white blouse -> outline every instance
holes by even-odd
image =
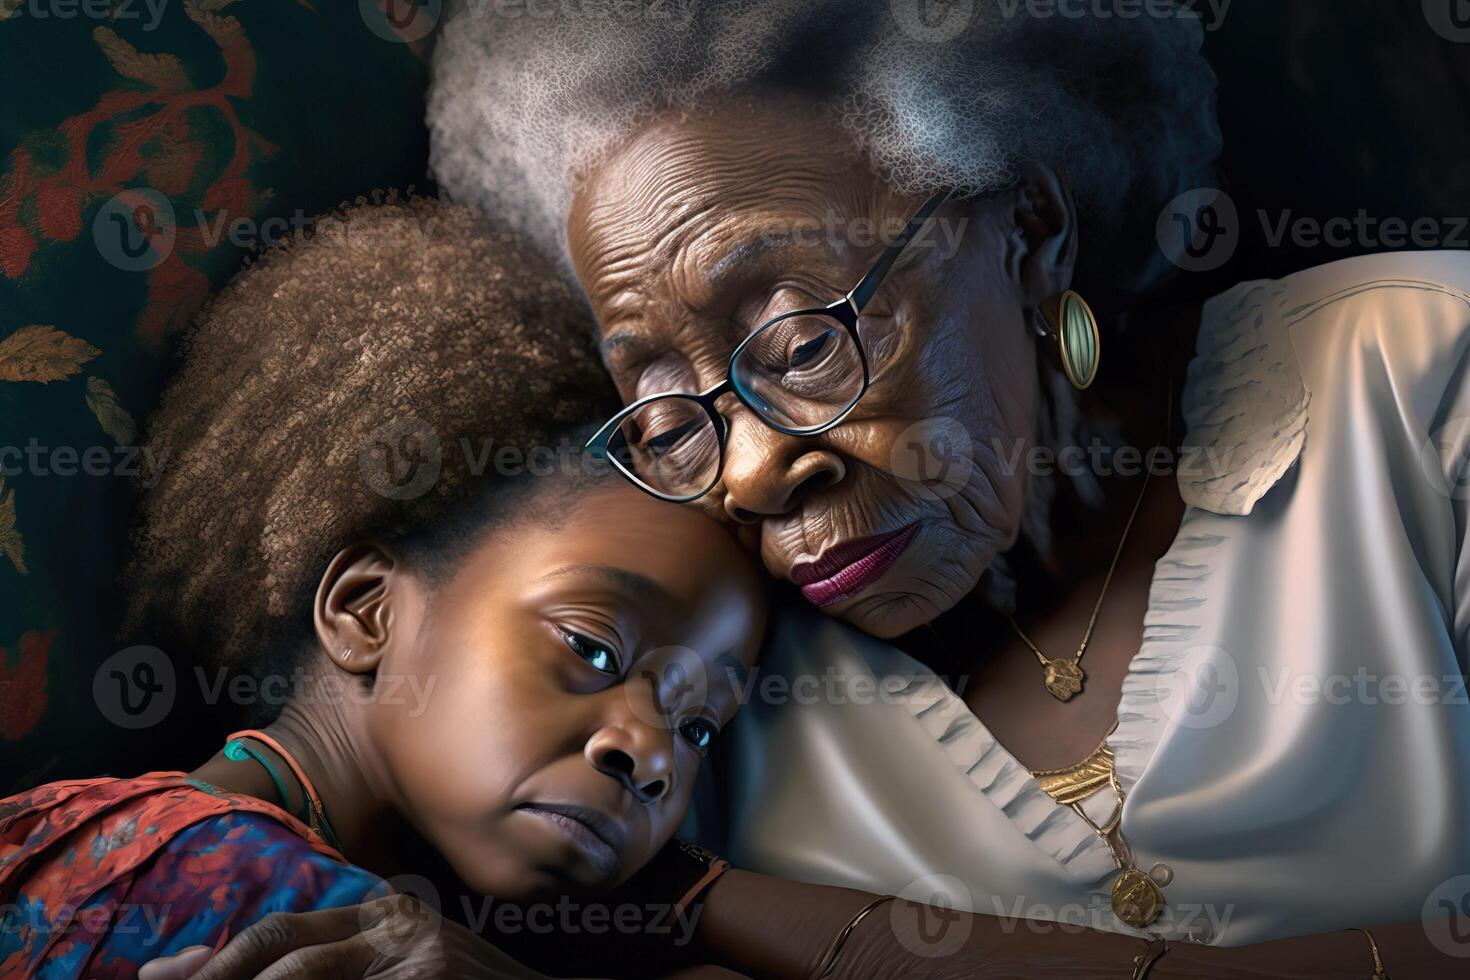
[[[1187,508],[1179,534],[1155,568],[1141,648],[1130,665],[1110,742],[1127,799],[1121,828],[1139,867],[1164,880],[1165,911],[1149,932],[1227,945],[1421,917],[1469,888],[1470,844],[1470,715],[1464,681],[1470,632],[1470,253],[1421,251],[1352,258],[1275,281],[1246,282],[1207,303],[1183,401],[1191,449],[1177,478]],[[895,648],[808,609],[782,614],[746,707],[727,735],[719,787],[694,813],[694,832],[742,867],[781,876],[908,897],[1008,918],[1048,920],[1132,933],[1110,911],[1109,890],[1117,871],[1108,848],[1079,815],[1052,800],[944,682]],[[1083,805],[1100,822],[1112,807],[1106,792]]]

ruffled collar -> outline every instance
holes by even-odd
[[[1182,405],[1187,429],[1177,482],[1186,504],[1219,515],[1245,515],[1290,469],[1303,451],[1309,396],[1285,322],[1278,314],[1279,284],[1271,282],[1246,282],[1205,303],[1195,357],[1189,365]],[[1106,888],[1116,869],[1106,845],[1078,815],[1049,798],[1031,773],[1001,745],[954,691],[927,671],[916,670],[902,699],[912,714],[981,793],[1005,813],[1030,840],[1083,882],[1106,908]],[[1214,567],[1213,553],[1222,538],[1199,528],[1199,516],[1187,513],[1179,534],[1156,568],[1141,647],[1124,682],[1116,729],[1109,738],[1121,782],[1130,789],[1138,780],[1158,744],[1166,719],[1160,695],[1209,620],[1204,587]],[[1133,931],[1116,922],[1118,931]]]

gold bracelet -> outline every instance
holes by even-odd
[[[1161,937],[1155,937],[1149,941],[1146,949],[1133,959],[1134,967],[1130,980],[1145,980],[1154,964],[1168,952],[1169,946],[1168,941]]]
[[[812,976],[813,980],[820,980],[832,972],[835,967],[843,945],[860,922],[875,909],[896,897],[892,895],[884,895],[871,901],[856,913],[834,939],[821,960],[819,966]]]
[[[1373,936],[1368,929],[1355,926],[1353,931],[1360,931],[1367,937],[1374,962],[1374,972],[1370,980],[1390,980],[1384,968],[1379,949]]]

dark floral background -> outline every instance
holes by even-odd
[[[430,194],[423,103],[436,0],[0,0],[0,796],[49,779],[194,766],[214,750],[215,732],[187,651],[169,651],[174,677],[108,667],[127,645],[117,637],[129,519],[143,462],[133,448],[173,363],[180,330],[253,249],[288,235],[314,215],[379,189],[416,187]],[[1265,3],[1236,0],[1207,35],[1206,50],[1221,80],[1220,116],[1226,139],[1224,186],[1237,210],[1240,240],[1217,269],[1179,275],[1170,293],[1202,297],[1243,278],[1266,277],[1384,247],[1373,232],[1335,243],[1272,232],[1288,221],[1432,219],[1438,246],[1465,248],[1470,200],[1470,20],[1460,0],[1297,0]],[[131,682],[139,693],[173,687],[162,713],[118,692]]]
[[[171,367],[180,330],[255,247],[283,238],[314,215],[380,188],[426,187],[427,137],[423,122],[427,45],[394,38],[380,7],[341,0],[134,0],[84,4],[31,0],[0,0],[0,342],[0,448],[0,533],[0,796],[51,778],[184,767],[213,750],[176,739],[177,725],[127,726],[105,671],[93,691],[98,668],[122,646],[116,633],[127,583],[119,580],[142,460],[134,447]],[[170,652],[186,687],[187,654]]]

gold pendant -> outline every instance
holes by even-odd
[[[1111,907],[1117,918],[1135,929],[1143,929],[1158,919],[1164,905],[1164,897],[1161,889],[1151,877],[1135,867],[1128,867],[1116,878],[1111,891]]]
[[[1065,702],[1081,691],[1085,675],[1077,662],[1070,660],[1047,660],[1045,671],[1045,685],[1048,692],[1061,701]]]

